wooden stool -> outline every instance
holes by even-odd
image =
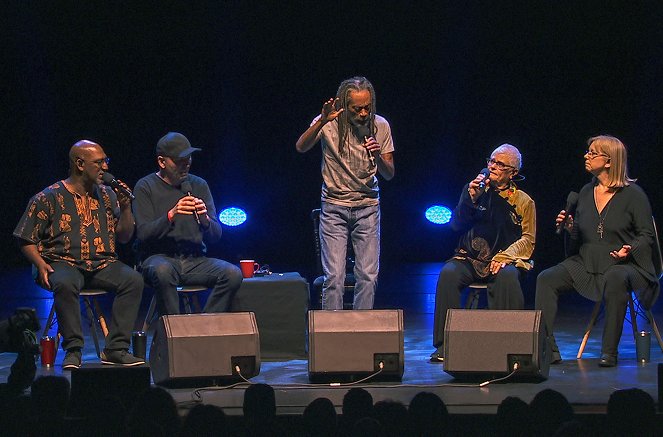
[[[105,317],[102,312],[96,297],[107,294],[107,291],[98,289],[82,289],[79,295],[83,300],[85,305],[86,314],[96,350],[97,356],[100,357],[100,345],[95,324],[95,320],[99,323],[104,339],[108,334],[108,329]],[[43,331],[43,336],[47,336],[50,330],[55,324],[57,320],[55,312],[55,303],[53,302],[48,318]],[[56,350],[57,350],[61,336],[58,329],[56,337]]]

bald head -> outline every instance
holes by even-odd
[[[80,140],[74,144],[71,148],[69,152],[69,159],[70,163],[74,163],[77,158],[80,158],[84,159],[88,158],[91,153],[97,151],[101,149],[100,145],[89,140]]]

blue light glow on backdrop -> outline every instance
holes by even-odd
[[[238,226],[244,223],[247,219],[247,215],[245,211],[240,208],[236,207],[229,207],[222,210],[219,214],[219,221],[223,224],[229,226]]]
[[[425,215],[426,219],[432,223],[437,224],[447,224],[450,220],[452,212],[449,208],[439,205],[434,205],[425,210]]]

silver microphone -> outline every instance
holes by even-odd
[[[361,125],[357,126],[357,134],[358,136],[361,140],[366,141],[372,136],[368,124],[363,124],[365,125]],[[373,154],[369,151],[367,150],[368,155],[372,166],[375,166],[375,158]]]
[[[185,192],[187,196],[192,196],[191,192],[192,190],[192,186],[189,180],[187,179],[188,180],[184,180],[181,184],[181,190]],[[201,225],[200,218],[196,209],[194,209],[193,214],[196,222],[199,226]]]

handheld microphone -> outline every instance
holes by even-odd
[[[182,191],[186,192],[187,197],[188,196],[192,196],[191,192],[192,188],[191,182],[187,179],[181,183],[181,187]],[[196,222],[199,226],[201,225],[200,218],[196,209],[194,209],[193,214]]]
[[[359,138],[363,141],[365,141],[372,136],[368,124],[363,124],[365,125],[358,125],[357,128],[357,134]],[[368,155],[372,166],[375,166],[375,159],[373,155],[370,151],[367,150]]]
[[[578,200],[578,192],[571,191],[567,197],[565,209],[565,216],[563,220],[557,225],[556,234],[560,235],[563,229],[572,210],[575,210]]]
[[[479,187],[480,189],[484,189],[485,187],[485,180],[490,176],[490,172],[489,171],[487,168],[483,168],[480,172],[480,174],[484,175],[484,179],[479,183]]]
[[[131,191],[121,185],[115,178],[111,173],[105,172],[102,176],[102,182],[106,185],[112,186],[111,187],[120,191],[127,196],[132,200],[136,199]]]

